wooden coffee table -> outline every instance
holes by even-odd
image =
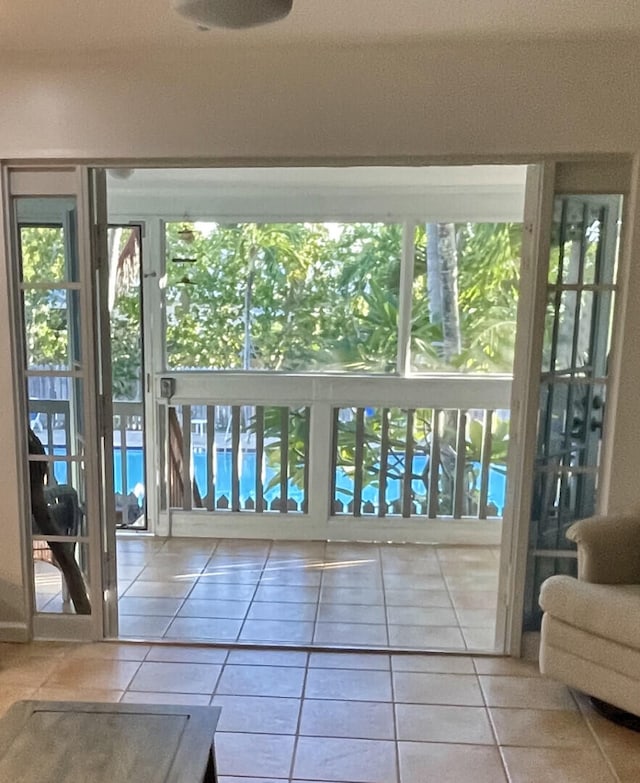
[[[216,773],[213,739],[221,708],[72,702],[21,701],[13,705],[0,722],[0,781],[15,783],[177,783],[216,783]]]

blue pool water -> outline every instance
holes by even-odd
[[[216,454],[216,494],[218,498],[224,495],[230,502],[232,479],[232,452],[219,450]],[[243,456],[242,469],[240,477],[240,497],[243,502],[250,498],[255,499],[256,453],[246,452]],[[144,466],[142,449],[130,447],[127,451],[127,481],[126,494],[132,492],[137,484],[144,484]],[[500,516],[503,510],[506,486],[506,479],[503,469],[491,467],[489,477],[488,502],[496,505]],[[205,453],[196,453],[193,458],[195,479],[201,494],[206,495],[208,487],[206,457]],[[352,499],[353,483],[348,475],[339,469],[337,477],[337,498],[346,504]],[[122,485],[120,469],[122,457],[120,448],[114,448],[114,481],[116,493],[122,493]],[[387,486],[387,501],[392,502],[401,496],[402,487],[400,480],[389,480]],[[363,490],[363,502],[371,502],[376,506],[378,497],[377,486],[365,486]],[[300,504],[303,498],[302,491],[289,480],[288,496]],[[427,456],[415,456],[413,464],[414,473],[422,473],[427,463]],[[268,505],[279,496],[279,485],[275,486],[265,492],[265,500]],[[266,488],[277,475],[276,470],[267,466],[263,483]],[[424,492],[424,484],[419,481],[413,481],[413,487],[416,492]]]
[[[231,501],[232,469],[232,455],[230,451],[216,451],[216,497],[225,496]],[[130,447],[127,451],[127,483],[125,495],[133,492],[137,485],[144,485],[144,464],[142,448]],[[256,458],[254,452],[246,452],[243,456],[242,469],[240,479],[240,497],[243,504],[249,498],[255,499]],[[488,501],[496,506],[498,515],[502,514],[505,500],[506,478],[503,469],[491,466],[489,476]],[[194,470],[196,482],[202,495],[206,495],[208,488],[206,458],[205,453],[195,453],[194,458]],[[337,499],[346,505],[350,502],[353,492],[353,483],[348,475],[339,469],[337,477]],[[116,447],[114,451],[114,488],[116,493],[122,494],[121,462],[122,458],[121,449]],[[402,488],[400,480],[390,479],[387,485],[387,502],[392,502],[401,497]],[[365,486],[362,491],[363,503],[370,502],[377,506],[378,490],[376,486]],[[67,463],[57,461],[54,465],[54,474],[58,483],[67,483]],[[289,480],[288,496],[300,505],[303,499],[303,492]],[[413,464],[414,473],[422,473],[427,463],[427,456],[415,456]],[[279,487],[277,484],[264,492],[267,505],[279,497]],[[263,483],[266,488],[277,475],[276,470],[267,466]],[[424,492],[424,484],[414,480],[413,487],[417,493]],[[64,449],[56,448],[55,453],[64,453]]]

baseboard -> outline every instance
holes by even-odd
[[[0,622],[0,642],[16,642],[25,643],[30,641],[30,633],[27,624],[23,623]]]

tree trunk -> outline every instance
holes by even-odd
[[[443,357],[447,362],[461,352],[461,338],[458,299],[458,262],[456,242],[455,224],[450,223],[427,224],[427,279],[432,323],[441,323],[443,334]]]
[[[440,271],[440,262],[438,250],[438,237],[437,224],[427,224],[426,267],[427,292],[429,307],[429,316],[431,324],[442,324],[442,295]]]

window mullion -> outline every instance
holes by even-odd
[[[416,223],[412,221],[406,221],[403,226],[402,253],[401,257],[400,278],[398,309],[398,338],[397,371],[400,376],[407,376],[410,372],[410,352],[411,318],[413,276],[414,258],[414,241],[416,229]]]

